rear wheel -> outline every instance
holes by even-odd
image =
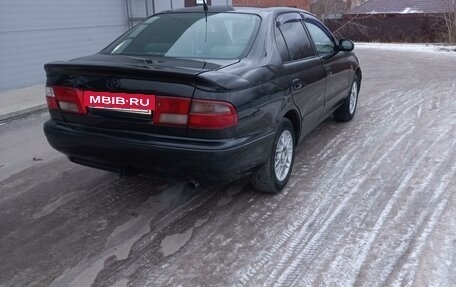
[[[346,122],[352,120],[355,114],[358,100],[359,84],[359,82],[357,76],[355,76],[348,96],[345,100],[343,104],[334,112],[334,118],[338,121],[342,122]]]
[[[277,193],[281,191],[289,180],[291,173],[294,160],[295,144],[295,132],[292,124],[290,120],[284,118],[281,122],[274,141],[273,147],[265,164],[263,164],[259,170],[252,176],[252,183],[255,189],[268,193]]]

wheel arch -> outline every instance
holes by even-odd
[[[293,109],[291,109],[282,117],[285,118],[286,118],[291,121],[292,124],[294,129],[295,135],[295,144],[297,144],[299,140],[301,133],[301,123],[300,116],[297,110]]]
[[[358,68],[355,71],[355,75],[357,76],[358,80],[358,90],[361,86],[362,74],[360,67],[356,67]]]

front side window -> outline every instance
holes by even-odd
[[[286,13],[278,16],[276,22],[277,27],[282,34],[287,46],[292,60],[294,61],[306,58],[314,55],[311,43],[309,39],[302,23],[302,17],[297,13]]]
[[[335,51],[335,46],[334,42],[330,36],[320,27],[317,24],[310,20],[306,20],[305,24],[315,44],[316,48],[316,49],[319,55],[324,55],[333,54]]]
[[[102,53],[125,55],[165,57],[196,58],[234,59],[242,56],[252,44],[258,30],[261,20],[259,16],[251,14],[231,13],[207,13],[207,19],[205,13],[179,13],[159,14],[139,24],[120,38],[108,46]]]

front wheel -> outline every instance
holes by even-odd
[[[356,75],[351,86],[350,92],[348,96],[344,102],[334,113],[334,118],[338,121],[343,122],[347,122],[353,119],[354,116],[356,111],[358,100],[359,86],[359,82],[357,77]]]
[[[284,187],[288,181],[291,173],[294,160],[295,144],[295,132],[292,124],[290,120],[284,118],[281,122],[274,141],[273,147],[266,162],[260,168],[252,177],[252,183],[255,189],[267,193],[279,193]]]

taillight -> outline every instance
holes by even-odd
[[[54,110],[60,108],[61,111],[74,113],[85,114],[86,112],[86,108],[83,103],[83,91],[75,88],[58,86],[54,86],[52,87],[46,87],[46,97],[49,109]]]
[[[237,114],[233,105],[227,102],[220,101],[191,99],[185,98],[157,96],[154,114],[154,124],[162,125],[187,126],[190,128],[201,129],[221,129],[230,127],[236,125],[238,122]]]
[[[154,124],[171,125],[186,126],[188,121],[188,116],[190,105],[191,99],[186,98],[168,97],[164,97],[158,96],[156,98],[154,115],[153,120],[154,120]]]
[[[46,101],[49,109],[52,110],[57,110],[58,108],[57,100],[56,100],[54,92],[52,87],[48,87],[48,85],[45,89],[46,95]]]
[[[227,102],[218,101],[202,100],[196,100],[195,98],[192,102],[189,115],[188,128],[211,129],[218,129],[230,127],[236,125],[238,122],[237,114],[235,109],[233,105]]]

